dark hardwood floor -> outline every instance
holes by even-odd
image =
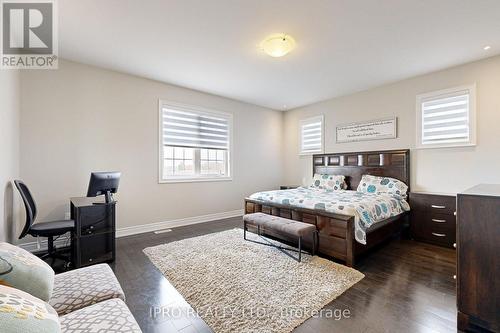
[[[454,275],[455,271],[455,250],[448,249],[409,240],[394,239],[359,261],[356,268],[365,274],[365,278],[328,305],[327,309],[350,310],[350,317],[337,320],[333,318],[311,318],[295,329],[295,332],[450,332],[456,332],[456,296]],[[199,318],[191,316],[183,316],[172,318],[160,316],[155,319],[151,316],[152,307],[166,306],[176,308],[185,308],[190,307],[141,251],[147,247],[242,226],[240,218],[229,219],[175,228],[170,232],[159,234],[149,233],[121,238],[117,239],[117,260],[112,266],[123,288],[127,298],[127,303],[144,332],[211,332],[210,328]]]

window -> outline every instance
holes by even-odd
[[[306,154],[319,153],[323,152],[323,115],[319,116],[306,119],[300,121],[299,129],[300,145],[300,154]]]
[[[417,148],[430,148],[475,145],[475,85],[470,85],[431,93],[417,96]]]
[[[160,182],[204,181],[209,180],[225,180],[230,179],[231,173],[230,153],[231,145],[232,115],[192,106],[160,101]]]

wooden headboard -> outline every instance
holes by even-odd
[[[337,153],[313,155],[313,173],[324,174],[342,175],[346,176],[346,181],[348,185],[348,189],[356,190],[360,182],[362,175],[366,174],[378,176],[384,176],[394,178],[399,180],[410,186],[410,149],[402,150],[375,151],[365,152]]]

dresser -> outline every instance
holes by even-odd
[[[483,332],[484,329],[495,332],[500,332],[500,185],[490,185],[482,184],[474,187],[457,195],[457,306],[458,310],[457,323],[459,330],[477,332]]]
[[[410,230],[412,238],[416,240],[430,243],[441,246],[453,248],[456,241],[456,197],[453,195],[425,193],[426,192],[410,192],[409,201],[411,209],[410,220]]]

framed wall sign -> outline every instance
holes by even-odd
[[[383,139],[392,139],[397,137],[397,117],[392,117],[372,121],[360,122],[336,126],[336,142],[341,143],[361,141]]]

